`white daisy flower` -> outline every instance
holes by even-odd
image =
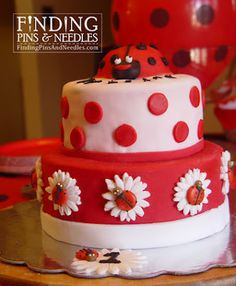
[[[80,260],[75,257],[71,265],[76,274],[85,274],[89,275],[94,274],[100,275],[102,276],[108,274],[116,275],[121,274],[126,275],[131,273],[134,271],[140,271],[147,262],[147,258],[139,252],[130,250],[125,250],[121,251],[118,249],[112,249],[111,251],[104,249],[98,252],[98,258],[94,261]]]
[[[44,182],[43,184],[42,173],[42,167],[41,158],[38,158],[35,164],[36,183],[36,196],[38,201],[41,202],[42,200],[43,190]]]
[[[49,200],[53,201],[54,206],[54,210],[59,210],[59,211],[62,216],[65,215],[69,216],[72,212],[73,211],[77,212],[79,210],[77,206],[81,204],[80,192],[81,193],[80,189],[79,188],[76,184],[76,179],[71,178],[69,173],[68,172],[66,173],[60,170],[54,172],[52,177],[48,177],[49,186],[44,189],[50,194],[48,198]]]
[[[225,152],[222,152],[221,160],[220,175],[220,179],[223,180],[223,185],[222,190],[223,194],[227,194],[229,191],[230,186],[229,181],[229,165],[231,157],[230,153],[227,151],[223,151]]]
[[[118,175],[114,175],[114,181],[109,179],[105,180],[109,192],[102,194],[103,198],[109,201],[105,204],[104,211],[110,211],[111,215],[115,217],[120,217],[121,222],[125,220],[129,222],[131,220],[136,221],[136,215],[143,217],[144,213],[143,208],[149,207],[149,203],[144,199],[150,197],[150,193],[144,190],[147,188],[147,184],[142,182],[140,177],[137,177],[134,179],[126,173],[124,173],[121,179]]]
[[[208,179],[206,179],[208,173],[202,172],[198,169],[194,169],[188,171],[185,176],[180,178],[180,180],[177,185],[174,189],[176,193],[175,192],[173,201],[177,202],[177,208],[179,211],[183,211],[184,215],[190,214],[192,216],[196,214],[202,210],[203,204],[208,204],[208,198],[207,200],[208,195],[212,192],[208,187],[211,181]]]

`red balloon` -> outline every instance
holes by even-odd
[[[137,0],[113,0],[112,11],[111,15],[113,35],[116,43],[120,45],[135,44],[142,41],[146,44],[155,43],[166,56],[174,72],[183,73],[189,73],[199,77],[205,87],[229,64],[235,52],[236,40],[236,2],[231,0],[173,0],[169,1],[163,0],[135,1]]]
[[[176,59],[176,53],[171,49],[166,51],[165,55],[169,62],[170,69],[176,73],[183,73],[192,75],[197,77],[201,81],[203,88],[208,87],[221,72],[230,64],[234,57],[236,52],[236,46],[221,46],[213,48],[193,48],[189,50],[184,50],[182,57],[180,55],[178,61]],[[187,59],[186,55],[189,57]]]
[[[171,47],[180,47],[183,49],[189,49],[195,47],[212,47],[220,45],[236,45],[236,2],[231,0],[173,0],[169,1],[163,0],[151,0],[147,1],[127,0],[114,0],[112,7],[112,28],[114,37],[116,42],[122,45],[126,45],[143,41],[147,44],[151,42],[156,42],[162,51]]]

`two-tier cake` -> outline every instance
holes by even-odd
[[[199,80],[190,75],[174,74],[169,70],[168,62],[154,46],[141,44],[123,47],[110,51],[101,62],[95,77],[68,83],[64,86],[61,101],[62,118],[61,127],[62,147],[41,158],[36,164],[37,184],[37,194],[42,203],[41,214],[42,227],[44,231],[57,240],[89,247],[106,248],[148,248],[172,245],[189,242],[209,236],[222,230],[229,221],[229,212],[227,195],[229,188],[228,178],[230,154],[219,146],[203,140],[203,111],[204,99]]]

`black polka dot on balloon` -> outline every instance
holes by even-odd
[[[147,60],[150,65],[155,65],[156,63],[156,59],[152,57],[149,57]]]
[[[197,21],[203,25],[207,25],[211,23],[213,23],[212,22],[214,18],[214,12],[213,8],[209,5],[204,4],[197,9],[196,14]]]
[[[160,8],[153,10],[150,17],[150,21],[153,26],[157,28],[162,28],[166,26],[168,24],[169,20],[169,16],[168,12],[164,9],[163,8]]]
[[[5,194],[0,194],[0,202],[6,201],[8,198],[9,197]]]
[[[167,59],[165,57],[161,57],[161,59],[163,63],[163,64],[167,66],[169,64]]]
[[[173,62],[175,66],[179,67],[183,67],[187,66],[190,62],[190,55],[189,51],[184,50],[180,50],[174,54],[173,58]]]
[[[115,30],[118,31],[120,27],[120,21],[119,14],[116,12],[115,11],[113,15],[113,19],[112,22],[113,20],[113,25]]]
[[[214,57],[215,61],[219,62],[220,61],[224,60],[226,58],[228,51],[228,50],[227,46],[222,46],[224,45],[220,46],[219,46],[216,51]]]
[[[105,61],[101,61],[99,64],[99,69],[103,69],[105,65]]]

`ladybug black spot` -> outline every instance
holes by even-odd
[[[197,21],[203,25],[207,25],[211,23],[214,19],[214,12],[213,8],[209,5],[204,4],[197,9],[196,14]]]
[[[156,59],[152,57],[149,57],[147,60],[150,65],[155,65],[156,63]]]
[[[169,16],[168,12],[164,9],[162,8],[157,9],[153,10],[150,16],[150,21],[153,26],[157,28],[162,28],[166,26],[168,24],[169,20]]]
[[[114,28],[117,32],[119,30],[120,26],[120,20],[118,12],[114,12],[112,21],[113,23]]]
[[[161,59],[163,63],[163,64],[167,66],[169,64],[167,59],[165,57],[161,57]]]
[[[157,50],[158,50],[158,48],[156,44],[152,43],[151,42],[150,47],[151,47]]]
[[[147,46],[145,44],[141,43],[140,42],[137,46],[136,44],[136,48],[140,50],[146,50],[147,48]]]
[[[105,61],[101,61],[99,64],[99,69],[103,69],[105,65]]]
[[[112,55],[110,59],[111,64],[114,64],[115,59],[119,58],[119,56],[115,54],[116,55]]]
[[[218,62],[224,60],[227,55],[228,51],[228,50],[227,46],[222,46],[224,45],[220,46],[219,46],[215,53],[214,58],[216,62]]]
[[[180,50],[174,54],[173,58],[173,62],[175,65],[175,66],[179,67],[183,67],[187,66],[190,63],[191,59],[190,61],[190,56],[189,51],[185,50]]]

